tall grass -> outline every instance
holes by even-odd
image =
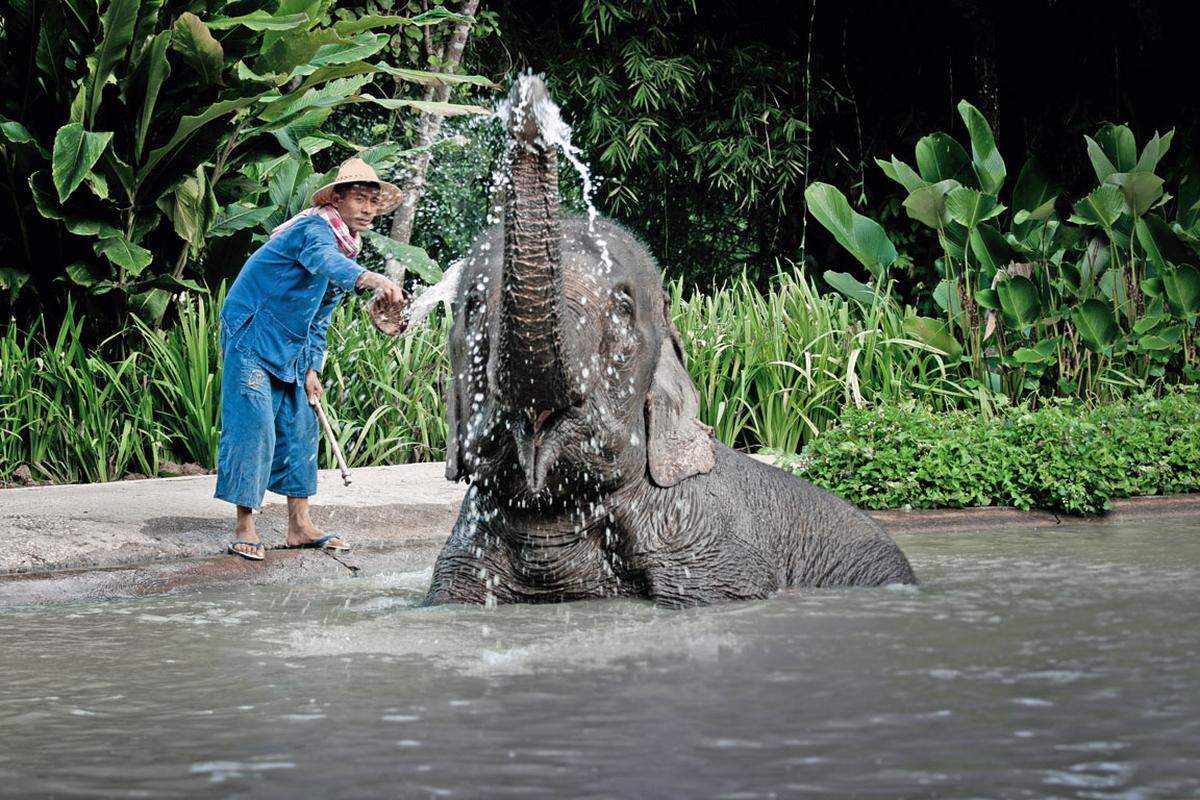
[[[844,408],[917,398],[936,410],[969,408],[989,412],[992,395],[971,382],[958,363],[949,367],[938,352],[904,334],[905,317],[912,314],[880,293],[866,306],[834,294],[821,294],[804,274],[781,274],[766,294],[744,279],[712,292],[685,297],[680,284],[670,285],[671,310],[684,342],[690,372],[700,394],[700,417],[730,446],[750,450],[765,448],[794,453],[833,424]],[[0,334],[0,479],[8,479],[21,464],[28,465],[35,478],[57,481],[111,481],[131,471],[154,475],[166,459],[215,467],[220,419],[219,296],[181,298],[177,325],[159,332],[137,323],[97,348],[85,348],[81,324],[71,313],[52,336],[44,330],[21,332],[11,325]],[[366,320],[364,304],[350,301],[339,308],[330,326],[326,364],[322,374],[330,423],[352,467],[436,460],[445,454],[446,317],[436,313],[423,328],[397,341],[378,335]],[[320,466],[333,467],[332,446],[322,438]]]
[[[700,394],[701,416],[721,440],[733,446],[798,452],[804,443],[830,426],[844,408],[917,395],[929,398],[936,407],[955,406],[973,397],[956,382],[957,372],[948,368],[938,352],[905,336],[902,329],[905,314],[882,294],[865,307],[836,295],[821,295],[804,275],[781,275],[766,295],[744,278],[710,294],[684,299],[680,283],[671,286],[671,308],[688,356],[688,368]]]

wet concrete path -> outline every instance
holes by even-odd
[[[355,469],[352,486],[344,487],[336,471],[321,471],[313,507],[313,520],[322,528],[343,534],[354,546],[353,552],[336,558],[323,552],[271,549],[262,563],[224,555],[233,525],[232,507],[212,497],[216,476],[206,476],[0,490],[0,607],[155,594],[182,588],[243,584],[299,583],[308,580],[428,569],[455,521],[466,486],[445,481],[442,463]],[[994,508],[929,511],[879,511],[872,515],[892,533],[1043,527],[1056,526],[1061,519],[1053,514]],[[1162,516],[1200,513],[1200,495],[1115,501],[1111,516]],[[286,499],[269,494],[257,527],[269,547],[283,548],[286,529]]]

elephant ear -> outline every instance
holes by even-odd
[[[669,307],[664,307],[664,320],[667,333],[662,338],[652,384],[645,403],[648,471],[654,483],[661,487],[673,486],[690,477],[709,472],[716,462],[711,439],[712,430],[698,420],[699,397],[686,369],[680,336],[670,319]]]

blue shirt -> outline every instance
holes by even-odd
[[[324,358],[327,330],[333,311],[346,292],[352,291],[364,269],[342,254],[330,224],[318,214],[298,221],[281,234],[269,240],[249,257],[226,297],[221,314],[222,325],[228,333],[230,345],[254,356],[269,372],[282,381],[302,383],[308,368],[320,371]]]

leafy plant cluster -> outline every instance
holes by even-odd
[[[206,468],[215,468],[219,436],[221,381],[217,316],[223,293],[182,298],[177,324],[160,331],[133,316],[130,328],[96,348],[89,347],[82,319],[70,308],[58,330],[23,333],[12,324],[0,336],[0,485],[24,464],[33,479],[60,482],[114,481],[128,474],[158,475],[165,462],[192,462]],[[448,330],[443,316],[434,316],[432,323],[398,342],[376,334],[360,304],[339,307],[329,330],[329,359],[323,375],[329,417],[351,465],[360,466],[437,459],[444,453],[445,429],[442,390],[447,364],[443,345]],[[323,442],[322,467],[334,465],[330,443]]]
[[[1014,401],[1059,395],[1088,398],[1140,391],[1200,377],[1195,343],[1200,301],[1200,162],[1189,158],[1169,193],[1162,166],[1174,133],[1154,134],[1140,150],[1129,127],[1109,124],[1084,142],[1098,187],[1073,203],[1064,219],[1062,194],[1032,159],[1025,163],[1010,191],[1005,191],[1008,169],[985,118],[966,100],[957,106],[969,137],[969,151],[950,135],[937,131],[917,141],[914,168],[898,157],[876,161],[885,174],[905,189],[904,212],[936,235],[942,254],[935,264],[940,279],[931,295],[942,318],[914,317],[906,322],[909,337],[941,352],[976,385]],[[815,183],[805,192],[809,211],[873,276],[869,286],[846,273],[827,271],[824,279],[835,289],[863,303],[890,290],[888,273],[898,251],[881,225],[852,209],[842,193],[829,184]]]
[[[1027,406],[1003,408],[989,418],[968,411],[935,412],[919,402],[893,403],[867,409],[848,408],[833,428],[809,444],[801,456],[782,456],[777,463],[865,508],[924,508],[992,506],[1034,507],[1077,514],[1094,514],[1106,509],[1111,498],[1191,492],[1200,489],[1200,391],[1187,387],[1165,392],[1161,397],[1146,394],[1090,409],[1076,402],[1059,401],[1031,411]]]
[[[398,147],[368,149],[322,129],[332,108],[366,102],[393,112],[404,108],[452,115],[481,110],[448,103],[428,103],[397,95],[377,98],[363,89],[381,72],[396,84],[489,83],[483,79],[395,67],[376,59],[397,31],[416,31],[454,19],[443,7],[412,17],[384,14],[329,20],[330,0],[73,0],[59,4],[14,0],[0,7],[0,63],[7,65],[0,77],[0,178],[16,212],[2,215],[0,239],[10,257],[0,269],[0,288],[11,305],[23,294],[44,304],[61,295],[64,283],[76,297],[104,297],[90,308],[120,319],[127,308],[150,320],[160,320],[172,292],[206,290],[198,263],[211,241],[252,230],[263,234],[332,176],[313,169],[310,157],[335,143],[385,167],[405,155]]]

